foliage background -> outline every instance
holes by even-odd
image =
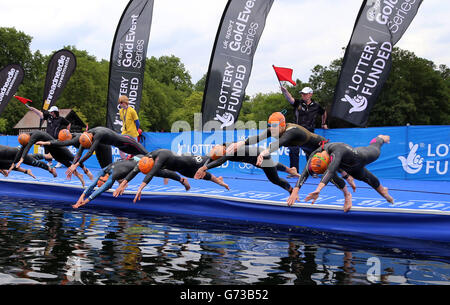
[[[368,127],[379,126],[422,125],[450,125],[450,68],[443,64],[437,65],[429,60],[418,57],[410,51],[394,48],[392,70],[370,115]],[[139,116],[143,131],[170,131],[173,121],[187,121],[193,127],[195,113],[200,113],[207,68],[204,77],[194,84],[189,73],[179,58],[173,55],[147,58],[143,91]],[[106,104],[108,81],[109,61],[99,59],[83,50],[79,50],[74,46],[64,46],[75,54],[77,59],[77,68],[57,102],[58,108],[72,108],[91,127],[104,126],[106,122]],[[17,94],[33,100],[34,107],[41,109],[47,63],[52,54],[46,56],[37,51],[32,53],[30,48],[32,37],[13,28],[0,27],[0,68],[12,63],[20,63],[25,71],[25,78]],[[299,98],[299,92],[305,85],[314,88],[314,99],[329,111],[332,103],[334,90],[339,75],[342,58],[331,60],[329,66],[315,65],[307,81],[296,79],[297,86],[286,85],[294,97]],[[271,112],[285,110],[289,121],[293,120],[293,109],[280,92],[257,94],[251,97],[246,96],[239,118],[240,121],[265,121]],[[27,110],[23,105],[12,99],[0,117],[0,133],[15,134],[13,127],[23,116]],[[353,127],[349,123],[329,117],[328,122],[330,128]]]

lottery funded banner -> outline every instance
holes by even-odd
[[[370,111],[379,95],[391,69],[392,61],[391,55],[393,48],[411,23],[417,12],[422,0],[365,0],[360,8],[350,41],[346,49],[341,71],[335,92],[332,108],[331,115],[361,127],[367,124]]]
[[[246,1],[236,0],[229,0],[226,6],[218,30],[213,48],[208,71],[202,105],[202,125],[204,129],[206,122],[217,121],[221,128],[232,127],[238,116],[245,96],[245,92],[249,79],[257,46],[265,26],[266,19],[274,0],[261,1],[251,0]]]

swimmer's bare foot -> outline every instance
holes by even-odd
[[[168,178],[164,178],[164,185],[167,185],[169,181],[169,179]]]
[[[30,169],[27,169],[25,173],[34,178],[35,180],[36,178],[35,176]]]
[[[87,167],[84,167],[82,168],[84,172],[88,177],[90,180],[93,180],[94,176],[93,178],[93,175]]]
[[[300,176],[300,174],[298,173],[296,168],[294,167],[288,168],[290,167],[286,167],[286,172],[291,176],[301,177]]]
[[[56,168],[50,168],[49,171],[53,176],[55,179],[57,177],[57,173]]]
[[[230,190],[229,186],[225,183],[223,181],[223,177],[219,177],[217,178],[218,182],[219,185],[224,187],[228,190]]]
[[[354,183],[354,179],[353,177],[349,175],[346,179],[347,183],[352,187],[354,193],[356,190],[356,184]]]
[[[390,196],[388,192],[388,188],[384,187],[381,185],[376,189],[377,191],[377,192],[389,202],[392,204],[394,203],[394,201],[393,197]]]
[[[386,143],[390,143],[390,136],[386,135],[378,135],[378,137],[379,137]]]
[[[187,179],[183,177],[182,179],[181,177],[180,183],[183,184],[184,188],[185,186],[186,191],[189,191],[191,187],[190,186],[189,181],[188,183],[188,179]]]
[[[348,212],[351,209],[352,205],[352,196],[350,192],[346,192],[348,193],[344,194],[345,199],[344,206],[344,212]]]

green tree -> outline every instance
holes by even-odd
[[[22,32],[18,31],[14,28],[0,28],[0,68],[12,63],[19,63],[24,69],[25,74],[23,82],[19,87],[17,94],[31,99],[35,105],[39,104],[40,96],[42,96],[42,91],[38,88],[41,81],[41,75],[45,68],[44,63],[46,58],[38,51],[32,54],[30,47],[32,37]],[[13,127],[23,116],[27,112],[27,108],[13,98],[8,104],[1,115],[3,120],[7,123],[2,124],[2,132],[10,134],[14,133]]]

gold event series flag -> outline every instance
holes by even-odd
[[[360,8],[350,41],[346,49],[340,75],[336,86],[331,115],[361,127],[367,124],[370,112],[390,72],[392,61],[391,54],[394,46],[402,36],[414,18],[422,1],[423,0],[365,0]]]
[[[214,122],[210,126],[217,125],[221,128],[232,127],[238,117],[245,95],[245,91],[251,73],[254,55],[265,25],[266,19],[274,0],[259,1],[253,0],[244,1],[240,0],[228,0],[221,19],[213,48],[208,71],[202,104],[202,125],[204,129],[207,122]]]
[[[118,98],[122,95],[128,96],[131,107],[135,108],[136,112],[139,112],[142,93],[146,56],[152,20],[153,4],[154,0],[130,0],[119,21],[113,41],[111,52],[109,78],[107,104],[107,109],[106,126],[120,133],[122,125],[119,115]]]

